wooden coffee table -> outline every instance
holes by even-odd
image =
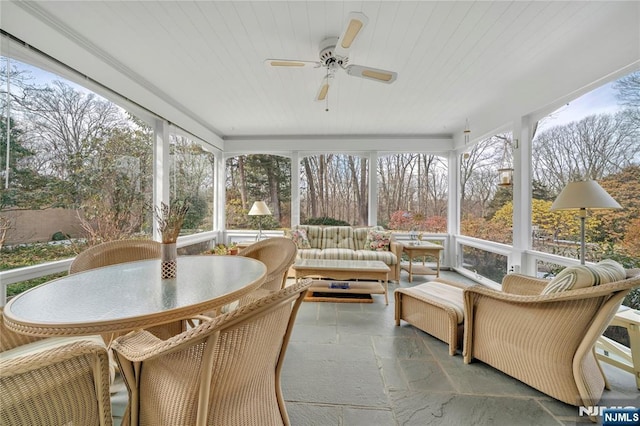
[[[408,254],[409,260],[408,265],[401,265],[401,269],[406,270],[409,274],[409,282],[412,282],[413,275],[435,275],[439,278],[440,264],[440,251],[444,249],[444,247],[440,245],[428,242],[420,242],[418,243],[402,243],[403,251]],[[425,265],[425,256],[433,256],[436,260],[436,269],[435,271]],[[412,260],[416,257],[422,257],[422,264],[414,265]]]
[[[378,282],[349,281],[349,288],[331,288],[331,281],[323,280],[314,281],[309,289],[310,292],[338,293],[369,294],[385,294],[385,304],[388,305],[388,276],[390,269],[383,261],[338,260],[309,259],[300,259],[292,267],[295,272],[296,279],[310,276],[328,278],[339,280],[374,280]]]

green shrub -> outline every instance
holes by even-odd
[[[302,224],[307,225],[318,225],[339,226],[351,226],[348,222],[341,220],[328,217],[320,217],[316,218],[309,218]]]
[[[7,294],[7,299],[9,299],[16,295],[21,293],[31,288],[39,285],[51,280],[62,277],[67,275],[67,272],[59,273],[47,276],[37,278],[30,280],[8,285],[6,290]]]
[[[53,234],[51,238],[51,241],[61,241],[69,239],[71,237],[67,234],[62,233],[64,232],[58,231]]]

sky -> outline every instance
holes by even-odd
[[[616,97],[616,91],[613,86],[615,82],[610,82],[574,100],[563,106],[542,120],[540,121],[538,131],[542,131],[555,126],[565,125],[573,121],[577,121],[589,115],[604,113],[613,114],[622,109]]]

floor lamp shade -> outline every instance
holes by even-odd
[[[581,230],[581,247],[580,258],[581,264],[585,264],[585,222],[587,209],[618,209],[623,208],[595,181],[593,180],[569,182],[555,200],[552,205],[550,210],[580,210]]]
[[[271,212],[267,205],[264,201],[255,201],[247,215],[254,216],[259,216],[259,231],[255,239],[258,241],[262,238],[262,216],[271,215]]]

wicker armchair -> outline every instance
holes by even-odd
[[[627,271],[627,279],[597,286],[544,295],[539,294],[548,281],[516,274],[506,275],[503,284],[503,291],[496,291],[480,286],[474,286],[465,290],[464,362],[468,363],[475,358],[527,384],[552,397],[571,405],[594,406],[600,399],[607,383],[594,352],[595,342],[602,334],[612,319],[626,294],[633,288],[640,285],[640,270]]]
[[[280,374],[287,345],[298,309],[311,282],[307,280],[280,290],[231,312],[217,317],[183,333],[163,341],[144,331],[137,332],[117,338],[112,345],[130,393],[124,424],[140,425],[265,425],[290,424],[280,388]]]
[[[19,335],[6,328],[0,310],[0,338],[2,342],[2,351],[0,357],[0,424],[5,425],[108,425],[112,425],[109,385],[109,371],[107,350],[102,340],[97,336],[40,339]]]
[[[160,258],[161,254],[161,243],[150,240],[119,240],[104,243],[93,246],[78,254],[70,266],[69,271],[70,274],[110,265],[133,261]]]

